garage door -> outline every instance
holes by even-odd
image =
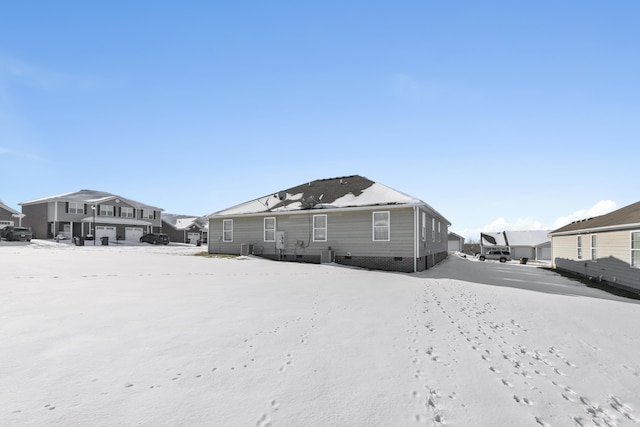
[[[200,238],[200,233],[187,233],[187,239],[190,239],[186,242],[192,244],[194,244],[195,245]]]
[[[143,228],[133,227],[126,227],[125,230],[125,240],[134,242],[138,242],[140,238],[143,234]]]
[[[107,236],[109,239],[109,241],[116,241],[116,227],[114,226],[96,226],[96,238],[99,239],[102,237]]]

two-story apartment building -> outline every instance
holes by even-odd
[[[20,203],[24,216],[23,225],[31,228],[35,238],[53,238],[61,234],[67,238],[80,237],[87,239],[99,239],[103,237],[108,237],[110,241],[122,240],[133,241],[138,241],[143,234],[161,231],[161,213],[163,209],[142,203],[106,192],[90,190],[82,190],[75,192],[52,196]]]

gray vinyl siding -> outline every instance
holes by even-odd
[[[210,231],[210,247],[213,252],[240,254],[240,244],[252,244],[256,252],[261,251],[264,255],[277,253],[275,242],[264,242],[263,234],[264,230],[263,219],[267,217],[276,217],[276,232],[284,231],[286,239],[284,254],[295,255],[319,255],[322,250],[327,250],[330,246],[337,256],[346,256],[348,252],[353,256],[388,256],[413,257],[413,211],[409,209],[387,209],[381,208],[374,211],[386,211],[390,212],[390,241],[373,241],[372,210],[341,212],[311,211],[300,214],[269,214],[264,216],[217,218],[211,220]],[[313,215],[327,215],[327,241],[313,241]],[[222,219],[233,219],[233,242],[222,242]]]
[[[33,238],[42,239],[49,237],[48,220],[48,203],[43,203],[34,205],[22,206],[22,212],[25,216],[22,221],[22,225],[31,228],[33,234]]]
[[[440,233],[432,241],[432,213],[427,211],[427,238],[424,242],[420,238],[422,214],[418,213],[418,224],[415,220],[414,207],[398,208],[381,207],[368,210],[350,210],[338,211],[320,210],[306,211],[302,213],[269,213],[262,216],[217,217],[210,219],[210,236],[208,249],[210,253],[240,254],[242,244],[252,245],[254,254],[271,258],[319,262],[321,251],[330,249],[333,251],[337,262],[374,268],[404,271],[413,271],[413,256],[417,255],[417,269],[422,270],[437,263],[446,257],[448,242],[448,224],[442,217],[436,217],[436,226],[440,221]],[[373,241],[373,212],[389,212],[390,218],[389,241]],[[264,242],[264,217],[276,217],[276,232],[285,232],[285,249],[281,252],[276,249],[276,242]],[[327,241],[313,241],[313,215],[326,215],[327,223]],[[233,219],[233,242],[223,242],[222,225],[225,219]],[[418,243],[417,248],[413,233],[418,233]]]
[[[12,216],[12,213],[4,209],[0,208],[0,220],[9,221],[14,221],[17,219]]]
[[[589,277],[599,281],[605,281],[611,285],[640,291],[640,269],[631,267],[631,229],[597,233],[597,261],[591,261],[591,237],[593,233],[582,234],[582,259],[577,258],[577,234],[565,236],[553,236],[552,241],[552,249],[553,263],[557,268],[569,271]]]

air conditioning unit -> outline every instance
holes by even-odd
[[[322,250],[321,253],[321,263],[330,263],[334,262],[334,251],[332,250]]]
[[[240,256],[247,256],[253,254],[253,245],[251,244],[242,243],[241,246]]]

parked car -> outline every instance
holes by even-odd
[[[153,244],[155,245],[160,244],[165,245],[169,244],[170,240],[168,235],[163,233],[149,233],[145,235],[144,235],[140,238],[140,242]]]
[[[32,232],[29,228],[21,227],[8,226],[3,228],[0,234],[0,237],[4,238],[8,241],[25,241],[29,242],[32,238]]]
[[[501,249],[493,249],[485,253],[479,255],[479,261],[485,261],[485,259],[492,260],[498,260],[502,263],[506,262],[511,260],[511,256],[509,250]]]

